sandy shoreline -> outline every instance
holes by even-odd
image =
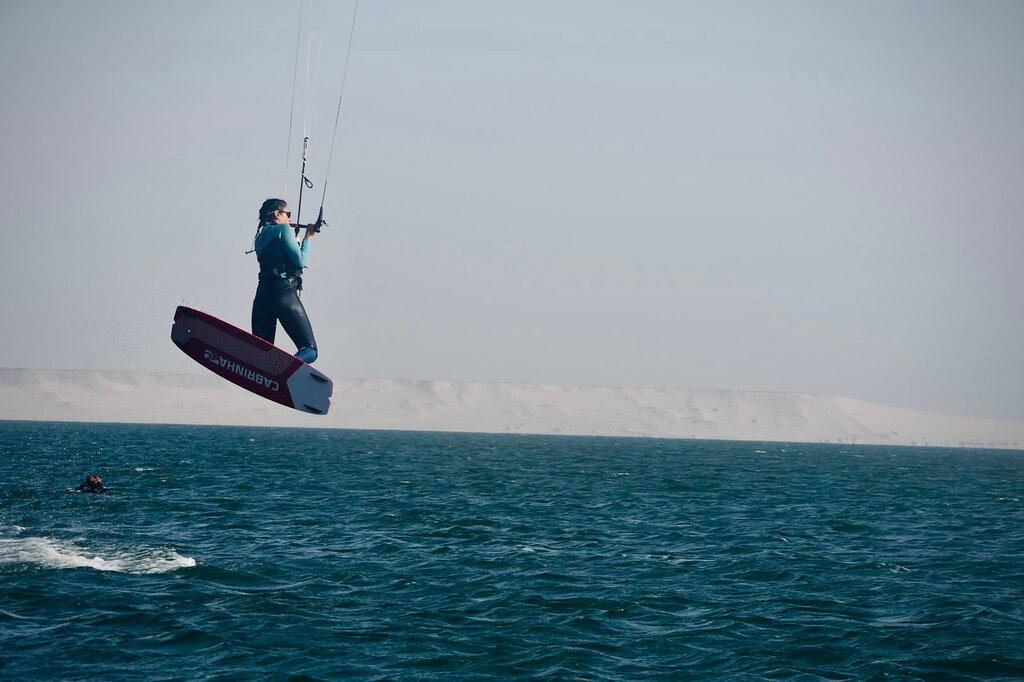
[[[590,387],[471,382],[336,379],[330,415],[320,417],[297,412],[256,397],[213,375],[99,371],[0,369],[0,420],[26,420],[271,426],[657,437],[767,441],[949,446],[1024,449],[1024,422],[946,416],[876,404],[840,396],[742,391]]]

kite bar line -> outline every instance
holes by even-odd
[[[302,30],[303,9],[305,4],[304,0],[299,3],[299,19],[297,31],[293,76],[293,86],[289,118],[287,146],[286,149],[286,161],[285,165],[282,198],[287,201],[288,185],[288,180],[290,168],[290,155],[297,86],[297,79]]]
[[[294,225],[301,225],[301,213],[303,201],[304,189],[313,189],[313,184],[306,174],[306,167],[309,154],[310,130],[310,103],[311,79],[317,80],[324,41],[322,35],[317,44],[316,64],[312,64],[313,50],[313,0],[310,0],[310,9],[306,12],[306,0],[300,0],[299,9],[299,17],[293,71],[293,83],[287,141],[290,150],[294,126],[294,119],[298,77],[300,50],[305,19],[307,34],[305,89],[306,103],[304,107],[302,164],[300,174],[300,185]],[[356,0],[351,21],[332,137],[327,164],[324,176],[317,227],[327,224],[322,220],[327,186],[331,170],[339,125],[359,6],[359,0]],[[288,177],[290,173],[290,153],[286,155],[282,198],[287,202],[288,188]],[[301,227],[296,227],[295,232],[297,237]]]
[[[344,92],[352,47],[359,4],[359,0],[356,0],[352,17],[341,84],[335,121],[328,161],[324,178],[320,210],[321,217],[323,212],[323,208],[333,155],[342,106]]]
[[[298,202],[296,210],[296,223],[301,224],[300,218],[302,205],[303,191],[306,187],[312,189],[313,185],[311,181],[305,176],[306,163],[308,156],[308,150],[309,136],[304,137],[302,158],[301,181]],[[296,237],[301,229],[300,228],[296,226],[295,231]]]

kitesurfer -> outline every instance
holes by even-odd
[[[104,486],[101,478],[97,475],[89,474],[86,478],[84,483],[78,486],[75,490],[80,492],[93,493],[108,493],[109,489]]]
[[[263,202],[259,215],[259,226],[255,239],[255,249],[260,266],[259,282],[253,302],[251,322],[252,334],[274,344],[278,320],[297,348],[296,357],[307,363],[314,362],[318,354],[310,322],[300,298],[302,287],[302,271],[306,264],[311,241],[322,223],[296,226],[306,230],[300,246],[290,221],[291,215],[287,202],[281,199],[271,198]]]

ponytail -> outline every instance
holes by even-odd
[[[254,246],[253,250],[247,251],[246,254],[252,253],[255,249],[255,240],[263,226],[269,222],[273,213],[282,209],[288,204],[283,199],[269,198],[262,203],[259,212],[259,220],[256,232],[254,236]]]

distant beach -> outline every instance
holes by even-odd
[[[500,433],[620,436],[794,442],[934,446],[1024,449],[1024,423],[942,415],[882,405],[845,397],[801,393],[572,386],[473,382],[336,379],[331,413],[322,417],[299,413],[256,397],[213,375],[102,371],[0,369],[0,419],[60,421],[272,426]]]

